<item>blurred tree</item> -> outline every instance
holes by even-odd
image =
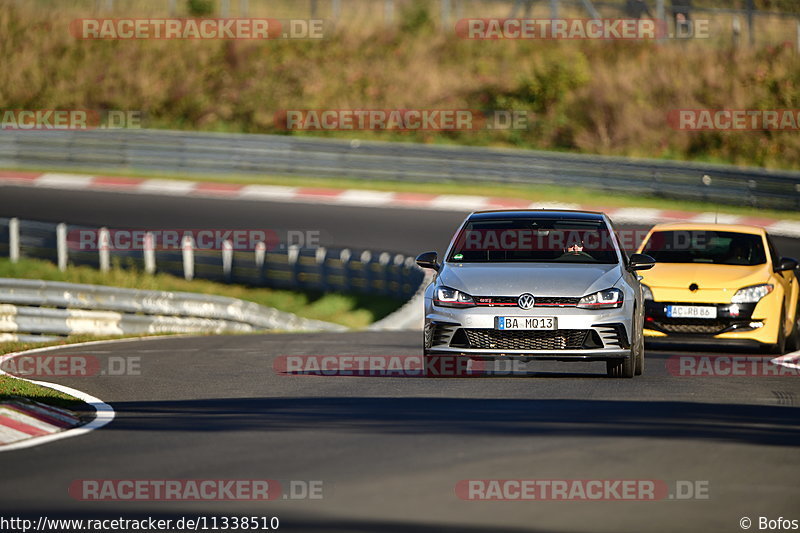
[[[187,0],[187,4],[188,10],[191,16],[200,17],[213,15],[216,9],[215,0]]]

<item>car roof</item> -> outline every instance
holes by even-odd
[[[758,235],[764,235],[766,232],[764,228],[756,226],[729,224],[705,223],[698,223],[681,222],[677,223],[672,223],[658,224],[653,227],[651,231],[668,231],[672,230],[685,231],[704,231],[709,230]]]
[[[508,219],[545,219],[586,220],[603,221],[603,214],[599,212],[570,210],[564,209],[521,209],[519,210],[487,210],[474,212],[469,216],[469,220],[485,220]]]

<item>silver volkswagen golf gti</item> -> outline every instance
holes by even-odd
[[[486,360],[510,358],[523,360],[606,361],[608,376],[630,377],[643,373],[644,361],[642,291],[636,271],[652,268],[655,260],[643,254],[626,255],[607,216],[602,213],[560,210],[478,211],[468,216],[453,238],[441,264],[435,251],[423,253],[417,259],[417,265],[436,271],[433,281],[425,290],[424,354],[428,358],[450,355]]]

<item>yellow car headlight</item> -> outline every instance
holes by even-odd
[[[747,287],[738,290],[734,295],[731,300],[732,303],[756,303],[773,291],[774,287],[772,284],[761,284]]]

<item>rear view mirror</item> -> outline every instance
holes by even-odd
[[[436,271],[440,270],[440,266],[438,262],[438,254],[434,251],[429,252],[425,252],[419,255],[416,259],[416,264],[422,268],[432,269]]]
[[[654,258],[648,255],[644,254],[635,253],[630,256],[628,264],[628,270],[633,271],[647,270],[652,268],[656,262]]]
[[[775,270],[777,272],[785,271],[794,270],[798,268],[798,261],[792,258],[781,257],[778,265],[776,265]]]

